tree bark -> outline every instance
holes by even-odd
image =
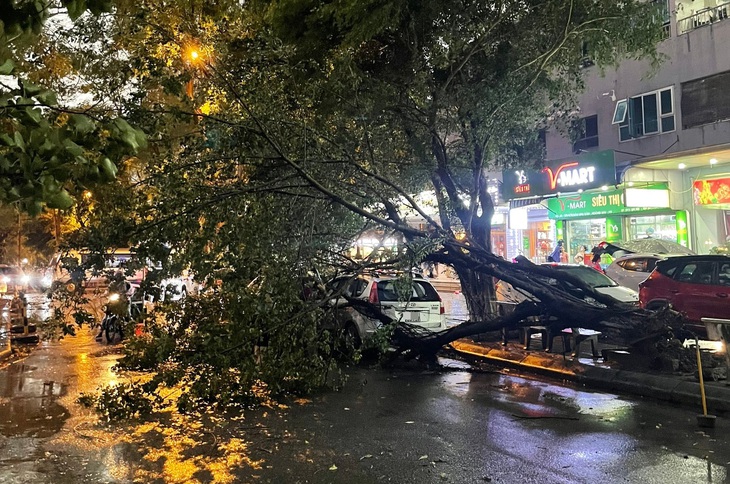
[[[457,266],[456,271],[461,284],[461,290],[465,298],[470,321],[486,321],[494,317],[496,313],[495,292],[494,282],[492,277],[486,274],[474,271],[470,269]]]

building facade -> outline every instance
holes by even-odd
[[[579,114],[570,139],[556,129],[549,129],[546,135],[547,168],[573,162],[588,169],[597,156],[613,157],[615,180],[570,191],[541,194],[532,200],[510,191],[509,171],[505,171],[504,197],[510,200],[510,213],[534,202],[546,208],[548,220],[554,224],[554,231],[547,239],[552,243],[563,237],[571,254],[580,245],[592,246],[599,240],[618,241],[652,236],[673,240],[699,253],[723,252],[730,241],[730,48],[730,3],[713,0],[667,0],[666,8],[665,38],[658,47],[665,61],[656,69],[647,61],[624,60],[618,68],[601,73],[597,67],[586,66],[586,90],[579,102]]]

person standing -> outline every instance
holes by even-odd
[[[580,264],[585,264],[585,260],[586,256],[587,248],[585,245],[580,245],[578,251],[574,257],[574,259],[575,263]]]
[[[558,240],[557,245],[547,259],[548,262],[561,262],[564,249],[563,248],[564,240]]]

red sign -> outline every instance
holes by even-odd
[[[697,205],[730,204],[730,178],[722,178],[724,179],[706,180],[698,180],[693,183],[693,193],[694,203]]]

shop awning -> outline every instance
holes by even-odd
[[[511,209],[523,207],[540,204],[544,197],[530,197],[532,198],[517,199],[509,200],[509,209]]]

